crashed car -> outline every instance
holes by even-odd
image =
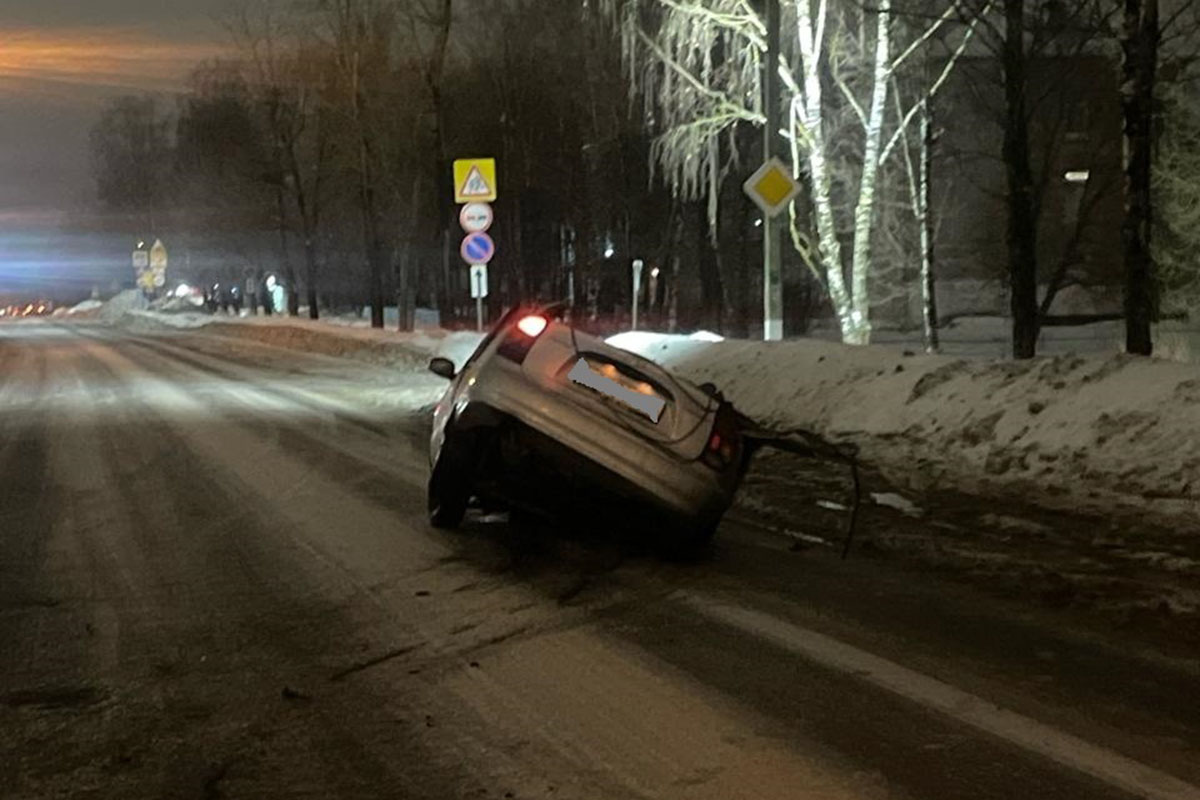
[[[434,411],[428,502],[429,518],[434,527],[457,528],[473,498],[484,506],[553,513],[566,522],[598,519],[598,514],[626,527],[638,523],[669,545],[694,546],[708,541],[731,502],[743,475],[746,455],[735,411],[711,385],[700,387],[670,374],[656,364],[577,329],[561,319],[561,307],[515,308],[505,314],[458,371],[450,359],[434,358],[429,369],[452,382]]]

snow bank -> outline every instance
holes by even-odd
[[[473,332],[450,332],[442,330],[426,330],[407,332],[347,325],[341,320],[315,320],[287,317],[238,317],[197,313],[160,313],[132,310],[121,315],[121,323],[136,330],[159,331],[165,329],[192,330],[255,341],[263,344],[330,356],[351,358],[381,365],[423,368],[432,356],[448,357],[461,367],[483,336]]]
[[[96,299],[87,299],[65,310],[65,314],[71,316],[86,315],[91,312],[95,312],[104,307],[104,302]]]
[[[143,308],[146,302],[140,290],[126,290],[119,293],[108,300],[97,310],[99,318],[108,321],[118,321],[129,312]]]
[[[897,485],[918,491],[944,489],[1034,501],[1043,505],[1106,512],[1133,510],[1199,532],[1200,469],[1200,366],[1127,356],[1058,356],[1021,362],[997,362],[910,354],[898,349],[877,346],[860,348],[813,340],[779,342],[733,341],[706,343],[680,336],[646,335],[627,347],[697,382],[713,381],[742,412],[775,431],[808,428],[834,441],[858,445],[862,457]]]

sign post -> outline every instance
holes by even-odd
[[[490,204],[497,199],[496,161],[490,158],[456,159],[453,165],[455,202],[463,205],[459,214],[460,225],[466,235],[460,245],[460,254],[463,260],[470,268],[470,293],[476,304],[477,329],[482,332],[484,325],[483,299],[488,296],[488,276],[487,265],[493,259],[496,249],[495,243],[487,232],[493,224],[494,214]]]
[[[744,189],[763,210],[764,341],[782,340],[783,331],[782,268],[783,226],[774,218],[788,204],[800,187],[788,192],[788,187],[795,183],[777,155],[783,148],[779,134],[782,111],[780,100],[781,16],[780,0],[765,0],[764,17],[766,53],[760,64],[764,120],[763,135],[765,165],[746,182]]]
[[[460,211],[460,224],[465,233],[486,232],[491,226],[494,220],[492,208],[488,203],[476,203],[465,204]]]
[[[781,227],[774,220],[782,212],[799,192],[801,188],[786,166],[779,158],[772,156],[744,183],[743,190],[759,207],[763,214],[764,258],[764,340],[770,341],[782,339]]]
[[[139,241],[137,247],[132,254],[132,263],[135,274],[135,284],[141,291],[143,301],[148,300],[153,290],[153,272],[150,267],[150,251],[146,249],[144,241]]]
[[[470,266],[471,290],[471,295],[476,301],[477,323],[477,330],[482,331],[484,322],[483,317],[483,300],[488,294],[488,269],[486,264],[475,264]]]
[[[454,176],[455,201],[460,204],[480,202],[485,203],[494,202],[497,198],[497,188],[495,160],[490,158],[456,159],[453,164]]]
[[[495,244],[491,237],[485,232],[470,233],[464,238],[460,247],[460,254],[464,261],[469,265],[490,263],[495,254]]]
[[[165,246],[160,239],[156,239],[154,244],[149,251],[149,264],[152,275],[151,281],[154,288],[157,289],[162,288],[166,282],[166,273],[168,261],[168,254]]]
[[[632,330],[636,331],[638,328],[638,318],[641,278],[644,262],[642,259],[636,259],[632,262],[633,274],[632,321]]]

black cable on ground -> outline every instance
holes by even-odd
[[[738,412],[738,418],[744,437],[756,442],[758,447],[769,446],[806,457],[821,459],[843,463],[850,467],[853,493],[848,523],[841,556],[843,560],[847,558],[854,538],[861,504],[861,482],[857,446],[843,447],[827,441],[817,434],[803,429],[792,429],[785,431],[774,431],[760,427],[747,417]]]

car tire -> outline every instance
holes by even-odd
[[[460,525],[464,517],[470,498],[470,484],[468,471],[464,466],[461,459],[455,458],[447,442],[440,457],[434,466],[427,487],[427,506],[430,523],[437,529],[454,529]]]

